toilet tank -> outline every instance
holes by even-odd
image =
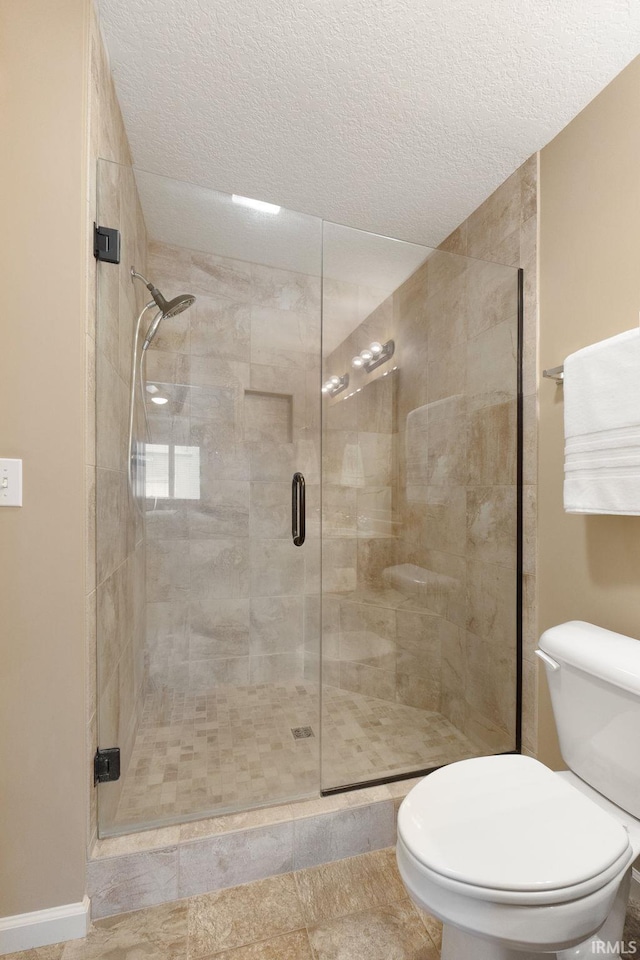
[[[585,622],[572,621],[547,630],[540,638],[538,655],[542,651],[562,755],[569,769],[611,801],[640,819],[640,641],[627,637]]]

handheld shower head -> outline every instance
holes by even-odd
[[[195,302],[195,296],[188,294],[181,294],[169,301],[167,301],[158,289],[152,284],[147,284],[148,287],[162,315],[162,319],[176,316],[185,310]]]
[[[142,281],[150,292],[159,311],[148,329],[143,346],[143,350],[149,346],[156,334],[162,321],[167,318],[171,318],[177,316],[193,304],[196,298],[190,294],[181,294],[168,301],[154,285],[141,275],[132,266],[131,271],[132,279],[138,279]]]

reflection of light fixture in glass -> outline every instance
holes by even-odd
[[[395,345],[393,340],[389,340],[384,345],[377,341],[373,341],[368,348],[363,349],[360,354],[353,357],[351,366],[357,369],[362,368],[368,373],[392,357],[395,349]]]
[[[162,405],[166,404],[168,402],[168,398],[159,396],[153,396],[151,399],[155,404]]]
[[[246,206],[259,211],[272,214],[276,214],[280,212],[281,206],[239,195],[232,195],[232,201],[237,204]]]
[[[158,387],[154,384],[148,384],[146,387],[147,392],[151,393],[152,394],[158,393]]]
[[[349,385],[349,376],[346,372],[342,377],[332,376],[322,385],[321,392],[332,397],[343,391]]]

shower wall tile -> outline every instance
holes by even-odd
[[[466,491],[464,487],[456,486],[430,486],[425,488],[426,496],[423,506],[425,525],[423,544],[428,549],[439,549],[457,556],[463,556],[465,552],[466,536]]]
[[[498,324],[468,342],[466,391],[470,409],[508,402],[516,397],[517,389],[516,373],[517,345],[517,332],[515,323],[512,319]]]
[[[96,361],[96,372],[98,387],[96,412],[97,434],[97,466],[115,470],[122,470],[126,462],[125,458],[127,438],[128,410],[128,394],[127,387],[105,355],[98,349]]]
[[[239,434],[238,425],[234,418],[217,421],[211,417],[205,418],[207,419],[191,417],[189,424],[189,433],[188,444],[199,448],[201,458],[208,459],[212,457],[219,446],[228,449],[237,444],[243,438]]]
[[[96,581],[100,583],[114,571],[125,559],[127,538],[126,521],[127,496],[126,475],[117,471],[100,468],[96,470],[96,529],[97,533],[96,550]]]
[[[296,444],[278,444],[267,441],[257,441],[246,444],[250,460],[250,475],[252,481],[271,482],[291,482],[292,475],[298,467]]]
[[[197,694],[205,694],[210,690],[217,687],[229,685],[242,686],[250,682],[249,663],[249,657],[235,656],[231,658],[221,658],[201,660],[189,660],[189,692]]]
[[[241,439],[238,430],[237,416],[238,412],[237,408],[239,399],[237,388],[235,384],[223,385],[206,385],[198,383],[192,386],[189,390],[188,396],[189,406],[188,412],[192,418],[201,421],[212,421],[217,428],[221,427],[225,432],[230,429],[236,431],[236,439]]]
[[[242,398],[243,390],[249,387],[250,377],[250,364],[246,362],[215,357],[204,357],[192,355],[189,364],[190,377],[188,382],[197,386],[226,388],[233,391],[233,395],[236,403]]]
[[[364,630],[341,632],[339,639],[339,660],[357,663],[394,673],[396,666],[396,644],[394,640],[383,637],[378,634]]]
[[[505,403],[482,407],[471,412],[468,421],[467,432],[468,436],[467,445],[468,480],[470,484],[515,484],[516,474],[517,453],[513,440],[515,434],[517,418],[517,406],[515,399]]]
[[[342,594],[354,591],[357,587],[357,566],[358,562],[357,543],[354,539],[341,539],[339,540],[328,540],[323,543],[322,556],[322,570],[323,592],[333,594]]]
[[[274,307],[258,306],[254,304],[251,309],[251,363],[285,367],[304,368],[310,345],[309,338],[308,321],[306,315],[290,308],[278,309]]]
[[[202,296],[197,299],[190,319],[191,349],[192,356],[221,358],[238,361],[249,362],[251,358],[251,303]]]
[[[467,377],[467,344],[458,344],[446,349],[439,360],[430,360],[427,364],[427,401],[430,403],[466,393],[464,387]]]
[[[249,526],[250,534],[253,539],[289,539],[291,531],[291,480],[287,482],[276,483],[258,482],[251,483],[250,506],[250,521]]]
[[[251,264],[252,300],[266,307],[289,311],[293,311],[312,317],[317,324],[320,313],[320,282],[318,278],[256,264]]]
[[[145,502],[145,529],[147,541],[158,540],[183,540],[189,537],[189,509],[186,503],[167,499],[148,498]]]
[[[443,648],[450,642],[452,636],[457,637],[458,633],[457,628],[442,618],[431,614],[423,614],[399,609],[397,613],[397,629],[396,636],[397,654],[396,661],[398,673],[412,675],[418,678],[434,678],[439,683]]]
[[[251,302],[251,264],[243,261],[192,251],[185,251],[190,260],[188,280],[191,289],[196,296],[213,297],[223,297],[243,303]],[[182,273],[182,281],[184,285],[186,278]]]
[[[253,684],[274,683],[303,678],[303,658],[302,651],[295,653],[281,653],[263,656],[252,654],[250,661],[250,671],[249,682]]]
[[[300,596],[288,596],[286,597],[252,597],[250,604],[251,609],[250,620],[250,649],[252,656],[263,656],[267,654],[289,653],[298,651],[302,648],[304,624],[304,598]]]
[[[497,259],[495,252],[507,238],[520,228],[522,213],[522,182],[523,172],[521,167],[501,185],[468,219],[466,255],[483,260]]]
[[[186,355],[190,354],[190,326],[183,313],[173,317],[168,317],[163,320],[154,339],[154,348],[160,351]],[[169,285],[165,284],[162,278],[154,277],[154,281],[162,286],[164,295],[170,300],[175,294],[175,290]]]
[[[292,410],[291,397],[284,394],[262,393],[255,391],[247,391],[244,398],[244,418],[242,434],[243,439],[248,442],[269,442],[275,445],[292,443],[293,437]]]
[[[467,633],[466,640],[466,653],[469,673],[475,678],[475,682],[468,687],[467,694],[468,701],[473,712],[488,720],[494,728],[513,734],[515,723],[515,642],[512,637],[509,642],[499,642],[492,638],[486,639]]]
[[[396,700],[401,703],[424,710],[440,712],[441,708],[441,687],[439,675],[426,677],[404,672],[398,668],[396,679]]]
[[[516,563],[516,535],[517,531],[516,516],[517,494],[515,484],[510,486],[470,487],[467,493],[467,528],[466,555],[472,559],[502,565],[514,570]]]
[[[292,547],[291,540],[252,540],[250,545],[251,565],[251,597],[271,597],[301,595],[304,590],[304,568],[301,564],[297,552]]]
[[[206,448],[200,447],[200,455],[201,475],[203,479],[212,479],[219,478],[220,480],[247,481],[251,479],[251,461],[249,445],[239,442],[223,440],[216,445]]]
[[[97,570],[96,531],[96,469],[94,465],[87,465],[85,469],[85,493],[86,503],[85,526],[85,589],[87,596],[95,591]]]
[[[201,478],[200,498],[184,508],[187,517],[188,535],[191,540],[236,537],[240,538],[249,536],[249,483],[237,480],[207,479]]]
[[[468,705],[465,697],[467,682],[467,668],[465,654],[465,632],[462,628],[453,627],[452,632],[442,644],[441,651],[440,686],[440,711],[459,729],[463,730],[467,728]]]
[[[468,560],[467,565],[467,627],[469,632],[487,640],[507,642],[511,639],[515,642],[516,604],[516,573],[515,569],[482,562]]]
[[[187,597],[189,589],[189,543],[183,540],[156,540],[148,542],[147,553],[147,600],[151,602],[161,600],[182,599]]]
[[[537,394],[523,397],[523,430],[524,458],[523,483],[534,486],[537,482],[538,452],[537,446],[538,414]]]
[[[187,570],[190,577],[190,596],[195,599],[236,598],[249,596],[250,551],[248,541],[230,538],[215,540],[189,541],[188,549],[188,563]]]
[[[341,600],[338,606],[339,614],[339,628],[341,633],[357,631],[364,631],[389,640],[394,640],[396,636],[396,610],[387,607]]]
[[[361,459],[363,485],[369,486],[387,485],[391,482],[392,474],[392,439],[391,434],[365,432],[359,429],[358,438],[359,455]]]
[[[220,600],[193,600],[189,605],[189,659],[196,660],[249,656],[250,622],[250,599],[222,599]]]
[[[525,659],[538,664],[534,652],[538,645],[537,614],[537,579],[535,575],[525,575],[523,577],[523,654]]]
[[[510,271],[505,271],[502,264],[496,264],[486,261],[471,261],[467,268],[466,285],[466,294],[467,338],[473,339],[493,326],[512,317],[517,294],[517,277]]]
[[[523,717],[522,721],[523,731],[523,751],[532,756],[536,754],[536,744],[535,737],[531,735],[537,728],[537,715],[538,711],[537,688],[538,665],[526,659],[523,663],[523,693],[522,697],[523,707]]]
[[[96,466],[96,343],[94,337],[88,334],[85,338],[85,408],[84,412],[85,424],[85,461],[87,465]],[[87,506],[95,511],[95,491],[87,491]]]
[[[133,616],[133,611],[127,601],[130,596],[125,579],[128,568],[124,562],[116,571],[99,584],[96,593],[97,617],[101,630],[100,637],[101,641],[97,651],[98,694],[102,696],[107,684],[112,678],[121,656],[124,647],[130,639],[129,631]]]
[[[395,668],[391,670],[368,666],[360,662],[354,662],[340,658],[340,689],[348,690],[368,697],[372,697],[383,700],[395,700],[396,678]]]

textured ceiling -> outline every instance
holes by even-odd
[[[640,50],[640,0],[262,0],[99,0],[102,24],[136,165],[160,174],[266,200],[321,217],[416,242],[436,245],[523,161],[557,134]]]

